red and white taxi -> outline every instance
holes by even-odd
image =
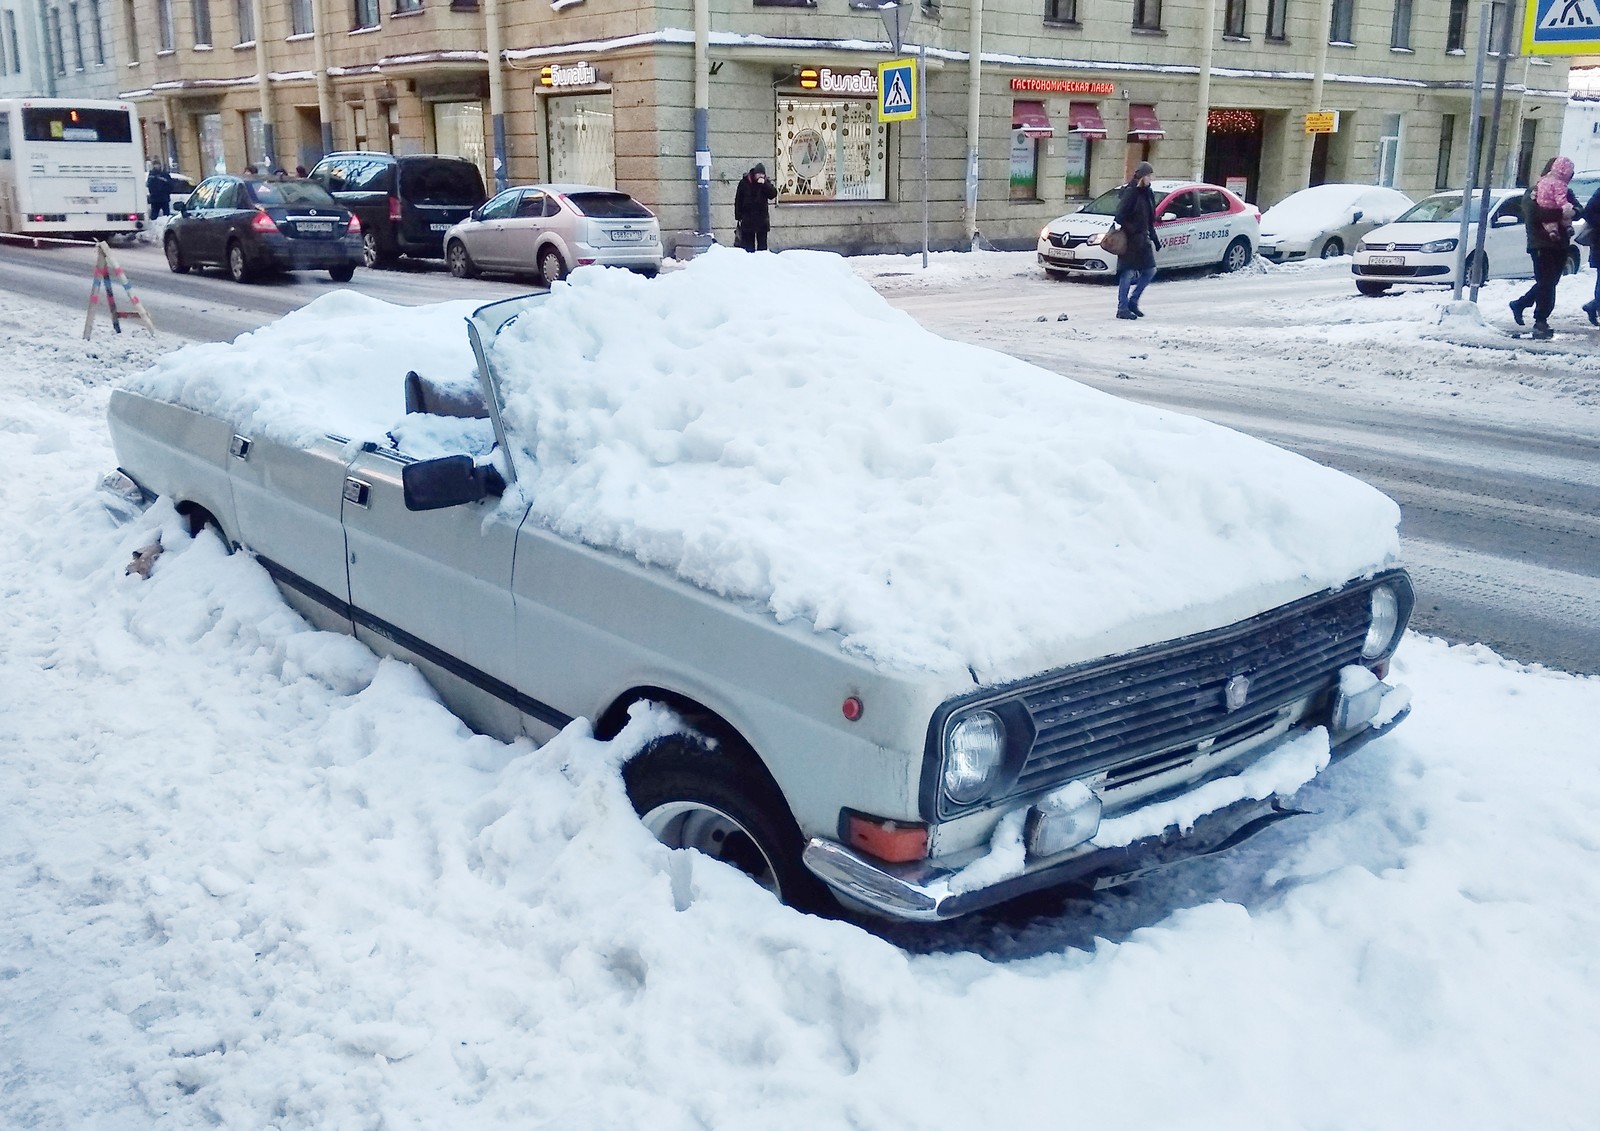
[[[1260,211],[1223,187],[1192,181],[1163,179],[1150,182],[1156,201],[1157,233],[1162,245],[1155,258],[1159,270],[1219,264],[1224,271],[1237,271],[1254,258],[1259,241]],[[1112,225],[1121,194],[1121,187],[1106,192],[1076,211],[1051,221],[1041,232],[1037,248],[1039,262],[1051,278],[1064,278],[1070,275],[1113,276],[1117,269],[1117,258],[1101,250],[1100,241]]]

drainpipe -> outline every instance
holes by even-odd
[[[1316,59],[1314,67],[1310,109],[1314,112],[1323,110],[1323,90],[1328,56],[1333,0],[1322,0],[1320,22],[1316,37]],[[1304,183],[1299,187],[1309,187],[1311,167],[1315,151],[1315,135],[1305,134],[1309,143],[1306,154]]]
[[[38,37],[43,49],[36,57],[45,61],[42,68],[45,85],[45,94],[48,98],[57,96],[56,71],[46,0],[38,0]]]
[[[1196,114],[1192,154],[1192,180],[1199,181],[1204,180],[1205,162],[1209,130],[1210,88],[1215,36],[1215,20],[1217,0],[1205,0],[1205,9],[1202,27],[1202,45],[1200,55],[1196,101]]]
[[[312,0],[314,25],[314,61],[318,99],[322,150],[324,155],[335,151],[333,128],[334,107],[330,76],[328,72],[326,43],[328,32],[325,17],[327,0]]]
[[[710,197],[711,156],[709,138],[709,0],[694,0],[693,148],[696,173],[696,235],[703,237],[711,236]]]
[[[969,71],[967,99],[967,127],[968,145],[965,190],[964,223],[969,249],[978,250],[979,234],[977,219],[978,170],[981,121],[982,25],[983,11],[983,0],[971,0],[969,20]]]
[[[496,191],[503,191],[508,184],[504,102],[503,58],[498,0],[484,0],[493,147],[493,172]]]
[[[251,0],[251,10],[254,27],[255,55],[258,77],[258,90],[263,137],[265,167],[263,171],[269,173],[280,167],[277,157],[275,130],[269,76],[269,64],[265,30],[263,0]]]

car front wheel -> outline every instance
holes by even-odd
[[[540,277],[546,286],[552,286],[556,282],[565,279],[567,274],[567,268],[559,252],[554,247],[547,247],[540,253],[537,264]]]
[[[672,735],[654,742],[623,768],[628,795],[646,828],[667,847],[695,850],[738,869],[786,903],[805,911],[825,911],[833,904],[825,886],[802,864],[803,839],[777,787],[752,754],[689,735]]]
[[[1250,262],[1252,255],[1249,240],[1242,236],[1235,238],[1228,246],[1221,261],[1222,271],[1231,273],[1242,269]]]
[[[1366,296],[1373,297],[1386,293],[1392,285],[1388,283],[1358,280],[1356,286],[1359,293]]]
[[[165,256],[171,272],[178,274],[189,273],[190,267],[183,256],[176,237],[169,233],[164,242],[164,248]]]
[[[1320,253],[1320,258],[1325,259],[1334,258],[1344,254],[1344,246],[1341,240],[1335,236],[1328,239],[1322,246]]]
[[[467,250],[461,241],[457,240],[451,242],[446,252],[447,265],[452,276],[463,279],[473,278],[476,274],[476,268]]]
[[[240,243],[235,241],[228,244],[227,257],[227,266],[230,277],[237,283],[247,283],[251,281],[253,273]]]

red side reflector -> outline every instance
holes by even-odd
[[[855,696],[851,696],[842,701],[842,714],[849,721],[858,721],[864,713],[864,705],[861,699]]]
[[[926,826],[876,819],[857,814],[849,814],[847,818],[847,836],[850,846],[890,863],[905,863],[927,858],[928,850],[928,832]]]
[[[278,232],[279,228],[268,213],[258,210],[252,219],[250,225],[252,231],[265,233]]]

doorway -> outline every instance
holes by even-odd
[[[1204,178],[1207,182],[1227,187],[1246,200],[1254,201],[1258,195],[1266,113],[1257,109],[1216,108],[1209,112]]]

